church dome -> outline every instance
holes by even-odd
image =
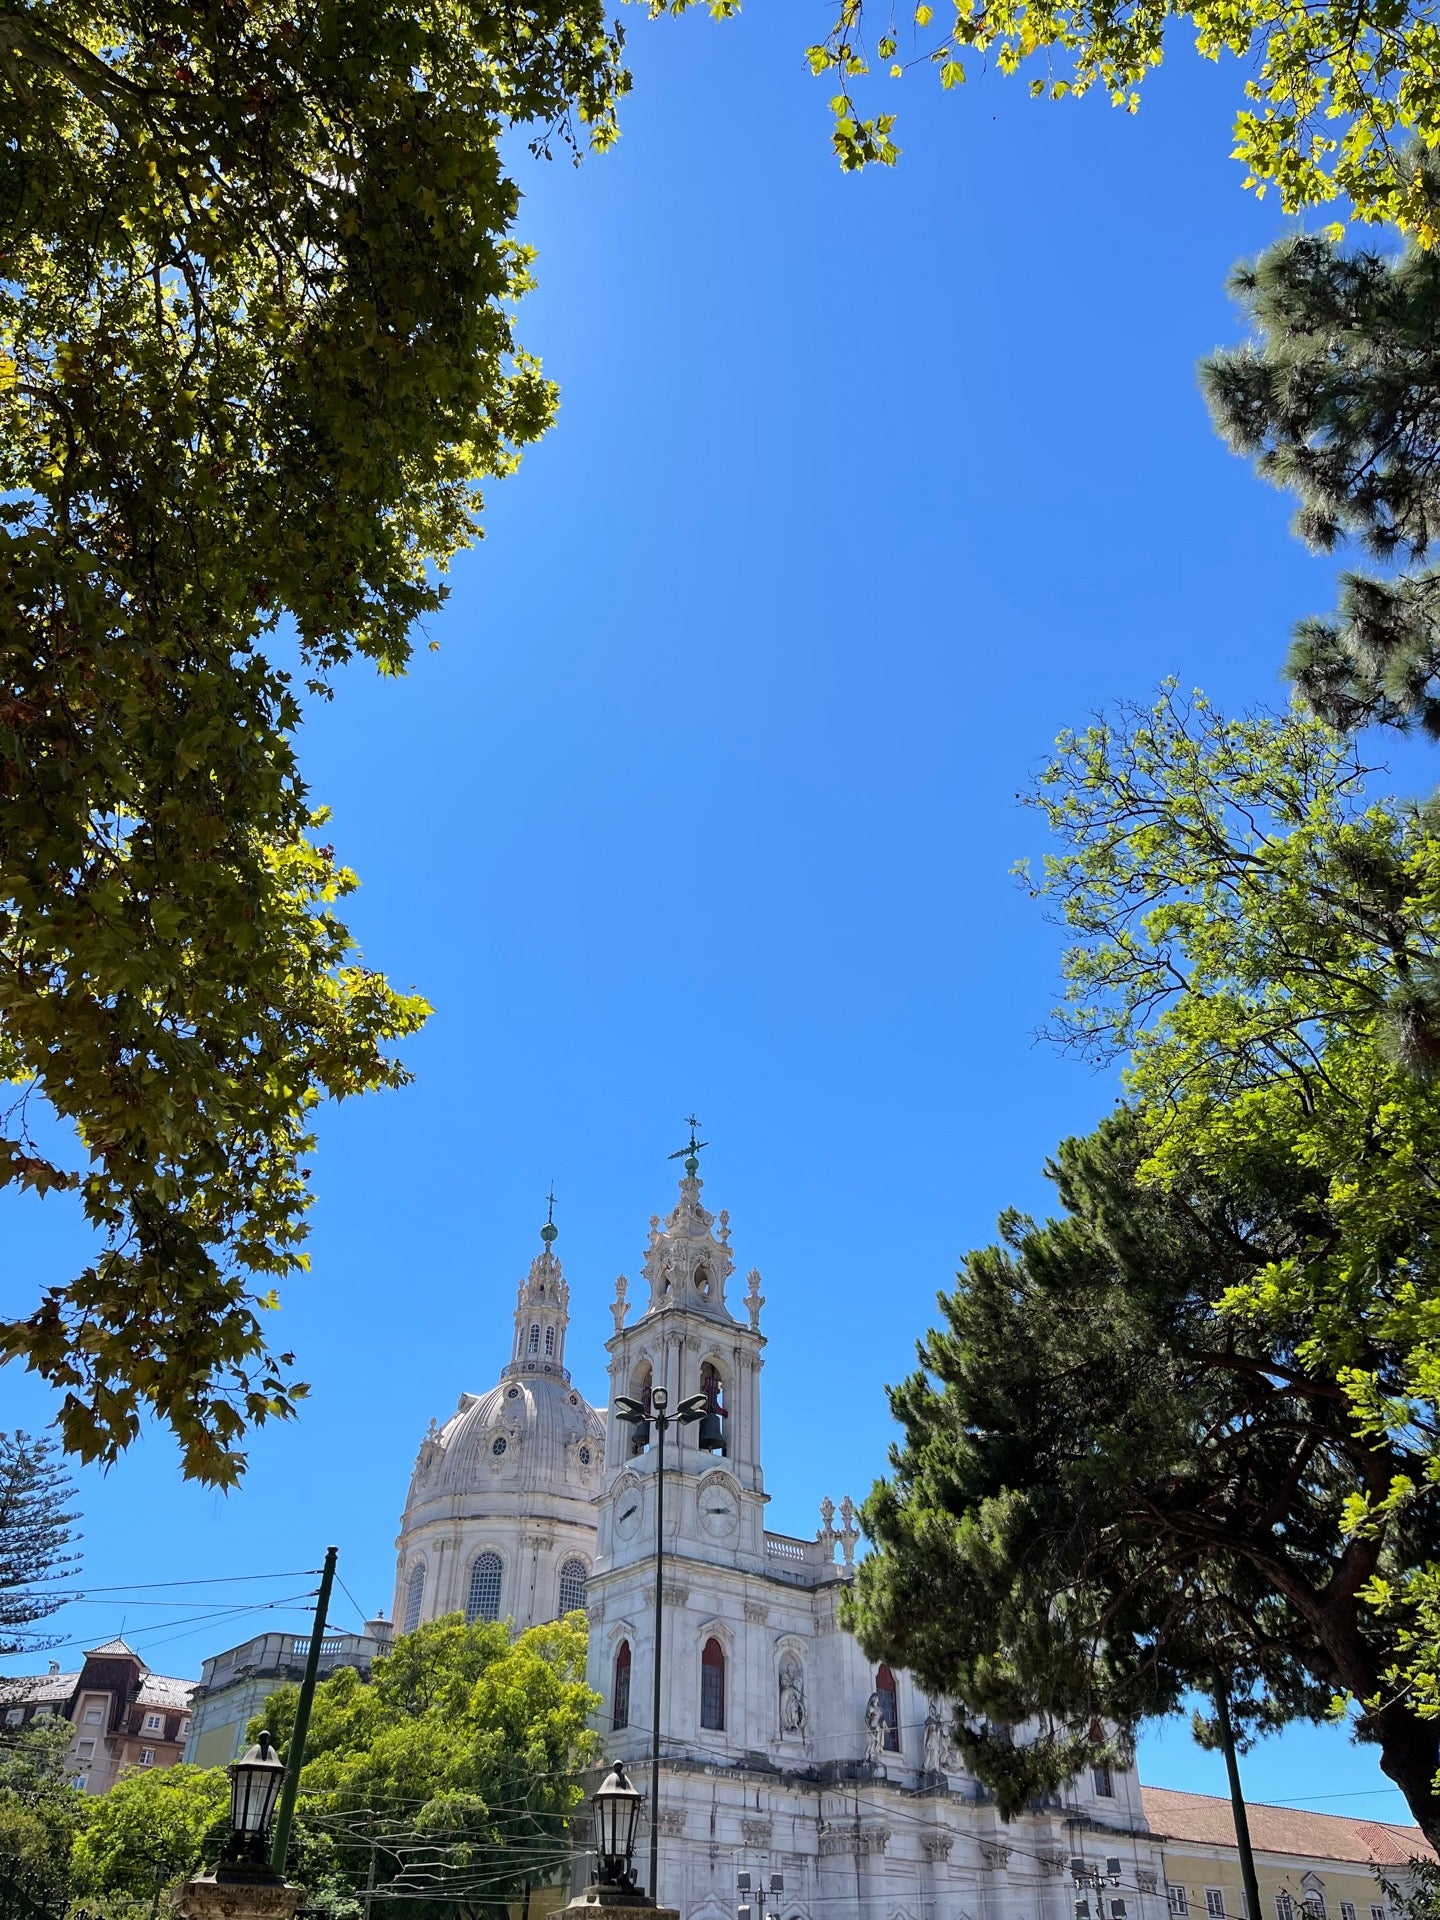
[[[482,1488],[508,1488],[518,1492],[589,1492],[598,1489],[605,1420],[567,1380],[518,1371],[512,1363],[499,1384],[481,1396],[462,1394],[456,1414],[425,1442],[412,1486],[412,1495],[422,1487],[432,1494],[446,1494]]]
[[[456,1411],[443,1426],[432,1421],[416,1460],[397,1542],[396,1622],[402,1633],[445,1612],[462,1611],[473,1618],[511,1618],[519,1629],[570,1611],[594,1561],[595,1500],[604,1469],[604,1417],[573,1387],[563,1361],[569,1290],[553,1247],[556,1231],[550,1222],[542,1232],[543,1245],[518,1291],[513,1352],[498,1384],[482,1395],[462,1394]]]

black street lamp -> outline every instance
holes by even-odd
[[[654,1903],[635,1884],[633,1865],[634,1846],[643,1796],[629,1783],[623,1764],[618,1761],[592,1797],[598,1858],[596,1890],[601,1905]]]
[[[656,1525],[650,1827],[649,1868],[649,1889],[652,1900],[658,1899],[658,1807],[661,1728],[661,1660],[663,1600],[663,1547],[665,1433],[672,1423],[689,1424],[701,1419],[708,1410],[708,1396],[702,1393],[689,1396],[681,1402],[673,1415],[668,1412],[668,1390],[658,1385],[650,1392],[648,1408],[628,1397],[618,1396],[614,1404],[619,1419],[640,1429],[653,1425],[657,1437],[656,1490]]]
[[[231,1783],[230,1833],[214,1876],[217,1883],[249,1882],[282,1885],[282,1877],[272,1870],[266,1845],[271,1819],[286,1770],[274,1748],[268,1731],[261,1731],[257,1743],[228,1767]]]

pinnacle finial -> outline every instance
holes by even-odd
[[[554,1225],[553,1216],[555,1201],[552,1180],[547,1198],[547,1224],[541,1228],[541,1237],[548,1250],[558,1236],[558,1230]]]
[[[686,1176],[694,1177],[698,1172],[699,1165],[698,1154],[710,1143],[697,1140],[698,1118],[692,1114],[685,1119],[690,1131],[688,1144],[667,1157],[671,1160],[683,1159]]]

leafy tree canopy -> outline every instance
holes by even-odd
[[[88,1811],[85,1795],[69,1785],[64,1772],[72,1730],[68,1722],[41,1721],[19,1729],[4,1729],[0,1736],[0,1882],[9,1882],[39,1908],[53,1912],[63,1911],[70,1889],[71,1847]]]
[[[1101,88],[1119,108],[1138,110],[1142,83],[1182,39],[1206,60],[1243,62],[1233,153],[1248,168],[1245,184],[1263,193],[1273,187],[1287,213],[1345,196],[1357,219],[1395,221],[1429,247],[1440,234],[1434,207],[1403,158],[1409,135],[1433,146],[1440,138],[1440,37],[1423,5],[1288,8],[1278,0],[997,0],[980,8],[965,0],[918,0],[898,18],[892,9],[877,29],[861,0],[841,0],[828,37],[808,50],[813,72],[836,77],[834,147],[847,169],[896,159],[893,112],[869,114],[857,101],[857,82],[878,61],[896,81],[912,68],[930,66],[946,90],[961,85],[974,65],[1027,76],[1031,94],[1060,100]],[[651,12],[680,11],[693,0],[651,0]],[[712,12],[732,12],[735,0],[711,0]]]
[[[1345,573],[1337,616],[1301,622],[1285,668],[1312,709],[1345,731],[1376,721],[1440,736],[1440,574],[1417,565],[1429,552],[1440,529],[1440,273],[1435,256],[1413,245],[1397,253],[1340,248],[1331,237],[1290,234],[1235,273],[1231,286],[1252,328],[1250,340],[1202,363],[1201,378],[1218,428],[1234,450],[1252,456],[1261,475],[1299,497],[1294,530],[1314,548],[1327,552],[1352,539],[1382,561],[1410,568],[1398,575]],[[1440,163],[1429,156],[1414,168],[1430,202],[1440,206]]]
[[[1242,1710],[1261,1726],[1316,1709],[1324,1689],[1358,1703],[1360,1724],[1429,1833],[1440,1833],[1433,1726],[1424,1717],[1440,1647],[1421,1616],[1437,1555],[1428,1520],[1440,1389],[1429,1247],[1440,1227],[1434,952],[1440,929],[1440,848],[1422,813],[1371,798],[1353,746],[1300,715],[1231,721],[1166,689],[1150,710],[1129,707],[1062,741],[1032,796],[1061,842],[1038,887],[1072,934],[1056,1036],[1098,1059],[1126,1058],[1126,1114],[1092,1142],[1067,1145],[1055,1169],[1068,1217],[1044,1229],[1007,1219],[1004,1246],[971,1257],[918,1375],[894,1396],[906,1441],[866,1510],[881,1552],[858,1586],[858,1624],[866,1638],[999,1718],[1051,1717],[1033,1764],[1074,1771],[1098,1713],[1127,1726],[1203,1681],[1207,1661],[1239,1678]]]
[[[1359,1722],[1429,1834],[1440,1833],[1440,1730],[1381,1682],[1399,1654],[1394,1620],[1371,1594],[1374,1576],[1435,1557],[1440,1528],[1426,1506],[1385,1504],[1395,1478],[1424,1469],[1424,1443],[1395,1441],[1380,1449],[1358,1430],[1341,1379],[1301,1361],[1309,1327],[1300,1311],[1269,1327],[1217,1310],[1217,1299],[1305,1248],[1324,1213],[1323,1183],[1283,1152],[1249,1159],[1237,1183],[1188,1181],[1160,1189],[1136,1179],[1145,1148],[1134,1116],[1122,1111],[1089,1139],[1066,1141],[1050,1170],[1066,1212],[1045,1226],[1008,1214],[999,1245],[972,1253],[920,1351],[922,1369],[890,1396],[904,1437],[862,1514],[878,1550],[860,1563],[850,1615],[868,1651],[909,1665],[928,1687],[954,1694],[985,1723],[959,1719],[955,1740],[1008,1815],[1097,1760],[1121,1758],[1140,1719],[1179,1710],[1188,1691],[1225,1684],[1238,1718],[1253,1731],[1324,1716],[1337,1693],[1375,1702]],[[1375,1497],[1384,1517],[1363,1531],[1347,1527],[1347,1502]]]
[[[80,1557],[67,1551],[78,1515],[69,1506],[74,1490],[59,1461],[59,1450],[53,1441],[19,1432],[0,1432],[0,1655],[39,1650],[55,1641],[36,1631],[36,1624],[61,1608],[67,1595],[56,1585]]]
[[[71,1858],[74,1890],[83,1899],[119,1894],[152,1900],[158,1890],[214,1864],[229,1830],[230,1783],[225,1768],[202,1768],[182,1763],[163,1769],[131,1769],[124,1773],[108,1793],[94,1801],[84,1828],[76,1837]]]
[[[390,1044],[416,1030],[427,1009],[361,964],[335,905],[356,883],[329,845],[294,755],[300,695],[273,642],[283,640],[315,695],[357,653],[388,674],[405,669],[413,623],[443,601],[439,570],[479,532],[479,480],[508,472],[553,416],[554,392],[514,337],[513,305],[530,285],[530,256],[511,234],[519,196],[500,159],[508,130],[525,127],[537,145],[609,142],[626,78],[599,0],[117,0],[49,0],[0,15],[0,499],[0,1077],[22,1091],[0,1123],[0,1187],[75,1191],[102,1244],[95,1263],[0,1330],[0,1346],[62,1390],[64,1445],[85,1458],[112,1459],[151,1411],[175,1430],[188,1474],[233,1483],[249,1425],[289,1413],[303,1388],[261,1327],[275,1280],[300,1268],[316,1102],[404,1081]],[[31,1095],[64,1125],[32,1125]]]
[[[582,1615],[524,1631],[512,1642],[505,1623],[467,1623],[457,1614],[430,1623],[399,1639],[366,1682],[344,1669],[317,1688],[301,1782],[301,1823],[332,1838],[338,1865],[356,1885],[364,1883],[372,1841],[378,1842],[377,1885],[432,1886],[438,1914],[446,1900],[479,1910],[518,1894],[526,1881],[549,1878],[570,1857],[566,1817],[581,1795],[577,1774],[596,1744],[586,1723],[599,1698],[585,1685],[586,1634]],[[250,1731],[267,1726],[285,1753],[298,1691],[289,1687],[272,1697]]]

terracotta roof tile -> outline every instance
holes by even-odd
[[[1248,1807],[1252,1843],[1257,1852],[1359,1863],[1368,1866],[1401,1866],[1413,1858],[1436,1859],[1435,1853],[1417,1827],[1251,1802]],[[1177,1840],[1234,1847],[1235,1835],[1229,1798],[1142,1786],[1141,1797],[1147,1822],[1154,1833]]]

